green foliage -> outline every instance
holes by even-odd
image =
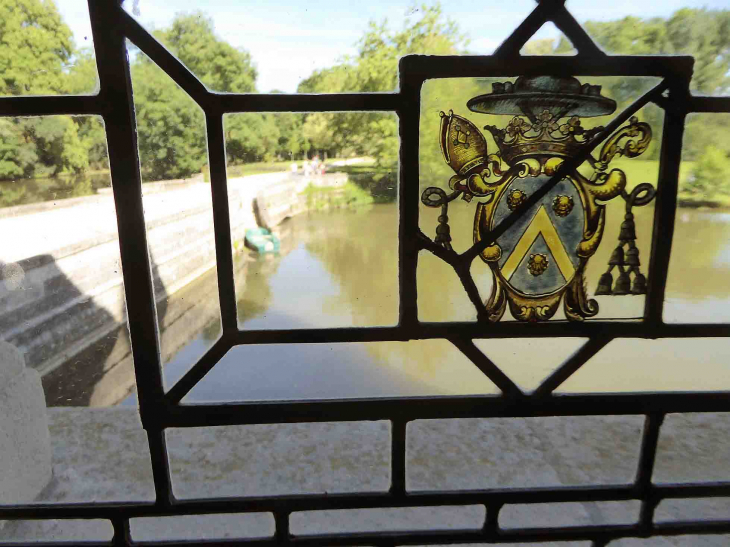
[[[132,66],[132,77],[134,86],[141,158],[146,179],[185,177],[201,171],[207,160],[203,113],[192,100],[157,67],[140,53]],[[247,52],[237,49],[222,41],[215,35],[212,22],[200,13],[189,15],[177,15],[170,28],[154,33],[206,86],[217,91],[242,93],[255,92],[256,71]],[[302,116],[294,114],[269,114],[250,113],[225,116],[226,149],[229,162],[233,164],[265,161],[269,162],[278,157],[290,158],[308,148],[300,133]]]
[[[276,155],[284,159],[296,159],[308,151],[311,145],[304,135],[303,130],[303,126],[305,115],[297,113],[282,113],[273,115],[273,119],[279,132],[278,144],[276,151]]]
[[[226,116],[225,125],[227,151],[230,167],[280,163],[281,168],[308,153],[368,156],[376,159],[376,165],[353,167],[351,180],[380,199],[394,199],[397,173],[398,131],[396,116],[386,113],[360,112],[356,113],[272,114],[256,113]],[[92,93],[97,89],[97,72],[92,50],[75,50],[70,29],[63,22],[53,0],[0,0],[0,95]],[[627,17],[617,21],[590,21],[584,24],[589,34],[608,52],[630,54],[692,54],[696,59],[692,88],[697,92],[711,94],[730,93],[730,10],[681,9],[667,19]],[[357,45],[357,52],[329,68],[316,71],[298,86],[301,93],[388,92],[397,88],[397,67],[400,57],[417,52],[440,55],[464,53],[469,43],[439,5],[422,7],[401,29],[392,29],[385,20],[371,23]],[[204,115],[191,99],[142,53],[135,56],[132,67],[141,158],[146,179],[183,177],[199,172],[207,163]],[[0,180],[77,173],[107,167],[106,140],[102,119],[91,116],[58,116],[42,118],[0,119]],[[217,38],[211,20],[201,13],[179,14],[169,26],[154,33],[210,89],[224,92],[255,93],[257,73],[250,54]],[[683,160],[698,162],[685,192],[726,192],[706,164],[723,173],[723,158],[730,156],[730,124],[724,116],[696,115],[687,119]],[[459,109],[465,96],[490,91],[488,83],[475,81],[461,83],[457,91],[447,83],[435,83],[423,97],[421,172],[440,181],[450,171],[441,158],[436,136],[444,96]],[[615,99],[620,110],[655,83],[651,78],[596,78],[606,95]],[[523,49],[523,54],[573,53],[573,45],[565,38],[530,41]],[[657,157],[663,119],[660,109],[649,105],[638,114],[655,129],[654,144],[643,156],[646,160]],[[61,195],[69,181],[56,185]],[[603,120],[586,120],[587,127]]]
[[[63,22],[53,0],[0,0],[0,95],[41,94],[58,94],[67,92],[67,84],[64,69],[73,54],[72,32]]]
[[[94,169],[108,169],[107,147],[105,130],[102,118],[95,116],[73,117],[78,129],[78,135],[87,154],[89,166]]]
[[[730,158],[725,151],[713,145],[709,145],[698,159],[691,175],[681,189],[688,194],[702,197],[706,199],[718,194],[726,197],[730,195]]]
[[[544,55],[569,54],[573,52],[572,44],[565,38],[562,35],[556,46],[556,39],[550,38],[529,40],[523,47],[520,52],[523,55]]]
[[[66,88],[69,94],[91,94],[97,92],[98,88],[98,78],[96,64],[93,51],[89,48],[84,48],[74,54],[73,60],[66,78]]]
[[[75,52],[70,29],[63,22],[52,0],[0,0],[0,94],[52,94],[93,92],[97,82],[95,62],[89,51]],[[50,116],[42,118],[28,118],[4,119],[0,121],[0,180],[37,176],[54,176],[64,173],[80,173],[88,169],[90,159],[98,164],[106,157],[104,133],[98,118],[88,117]]]
[[[248,113],[244,114],[235,114],[226,116],[225,124],[226,150],[229,161],[233,163],[254,162],[262,161],[267,162],[273,161],[279,148],[280,131],[276,121],[276,115],[269,114]]]
[[[691,114],[687,118],[683,143],[683,160],[693,161],[699,158],[708,146],[714,146],[730,156],[730,114]]]
[[[215,36],[212,20],[200,12],[190,14],[177,14],[170,28],[155,32],[156,37],[209,88],[216,91],[241,93],[256,92],[255,81],[257,75],[249,53],[234,47]]]
[[[200,171],[206,160],[206,140],[204,128],[204,115],[201,109],[160,69],[140,53],[132,68],[132,78],[139,139],[139,149],[144,178],[148,180],[185,177]]]
[[[372,197],[375,203],[389,203],[397,200],[397,188],[398,172],[395,166],[376,165],[374,161],[370,161],[349,165],[331,167],[330,171],[346,173],[349,181],[367,191]]]
[[[421,17],[415,21],[407,21],[403,29],[396,31],[391,30],[386,21],[370,23],[368,31],[358,43],[358,53],[354,56],[345,58],[336,66],[315,72],[312,76],[300,84],[298,91],[304,93],[344,92],[349,91],[376,92],[393,91],[397,86],[397,67],[400,57],[410,54],[434,54],[439,55],[456,54],[463,51],[468,42],[459,32],[455,23],[446,19],[440,6],[424,6],[420,10]],[[361,112],[355,113],[318,113],[308,115],[303,128],[304,135],[311,143],[313,149],[329,151],[333,155],[362,155],[374,157],[380,164],[393,166],[397,163],[398,143],[397,119],[391,114]]]
[[[616,21],[602,22],[587,21],[584,26],[586,30],[600,46],[610,53],[635,54],[682,54],[694,56],[696,60],[691,88],[701,93],[712,94],[727,92],[729,83],[728,72],[730,68],[730,10],[684,9],[677,10],[669,19],[654,18],[646,19],[627,17]]]
[[[704,94],[725,94],[730,92],[730,10],[684,9],[677,10],[669,19],[628,17],[615,21],[601,22],[587,21],[584,26],[593,39],[607,52],[619,54],[681,54],[695,56],[694,74],[691,83],[692,91]],[[730,126],[722,121],[720,116],[690,116],[687,121],[684,142],[683,160],[696,161],[712,143],[730,154]],[[617,100],[620,109],[651,85],[637,78],[612,78],[603,83],[607,95]],[[655,142],[663,122],[659,108],[647,108],[642,110],[641,117],[655,128]],[[569,50],[573,47],[564,37],[552,53]],[[646,154],[651,158],[657,158],[659,147],[655,144]]]
[[[21,128],[17,120],[12,120],[5,118],[0,118],[0,180],[3,180],[26,176],[33,171],[37,156],[34,145],[24,141]]]
[[[357,208],[371,204],[375,201],[370,192],[351,182],[347,182],[343,187],[335,187],[317,186],[311,183],[306,187],[302,193],[307,202],[307,206],[309,210],[323,210],[331,208]]]
[[[51,175],[55,176],[65,172],[79,173],[85,171],[88,167],[88,155],[78,134],[77,126],[69,116],[51,116],[49,117],[24,119],[20,122],[25,139],[35,142],[39,162],[48,168]]]

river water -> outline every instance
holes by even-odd
[[[372,206],[369,210],[310,213],[288,220],[282,227],[282,255],[245,262],[236,272],[239,326],[243,329],[265,329],[394,325],[397,321],[397,207],[390,204]],[[489,394],[499,390],[447,341],[428,341],[333,344],[252,345],[233,348],[183,401],[204,402],[422,395]],[[656,341],[632,340],[612,342],[559,389],[566,392],[696,390],[730,389],[730,344],[727,339],[664,340]],[[665,320],[672,322],[726,322],[730,320],[730,223],[729,213],[683,209],[679,211],[668,281]],[[511,340],[482,340],[475,343],[523,389],[531,390],[585,341],[580,339],[553,340],[523,338]],[[422,252],[418,269],[419,317],[424,321],[474,320],[476,314],[452,271],[433,257]],[[609,219],[601,250],[592,258],[588,270],[588,288],[590,296],[616,242],[623,208],[609,205]],[[213,340],[209,328],[174,355],[165,367],[166,385],[174,384]],[[630,320],[643,312],[643,296],[599,296],[600,317]],[[470,245],[473,205],[456,202],[449,213],[456,250]],[[644,271],[648,262],[653,211],[650,206],[636,212],[638,237]],[[491,275],[485,264],[475,260],[473,273],[483,299],[489,295]],[[421,224],[425,232],[433,236],[438,211],[423,210]],[[124,404],[135,403],[132,396]]]

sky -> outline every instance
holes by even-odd
[[[392,28],[400,29],[408,18],[418,18],[417,4],[395,0],[320,0],[313,2],[291,0],[259,1],[223,0],[138,0],[139,14],[136,18],[148,29],[164,28],[170,24],[176,14],[202,11],[212,18],[217,36],[235,46],[250,52],[258,71],[257,87],[260,92],[275,90],[294,93],[299,82],[309,76],[314,70],[331,66],[344,56],[355,53],[355,44],[367,29],[368,21],[387,19]],[[470,39],[469,52],[477,54],[490,54],[535,6],[534,0],[443,0],[442,5],[448,15]],[[612,0],[601,2],[594,0],[568,0],[567,7],[580,22],[588,20],[614,20],[630,15],[641,17],[668,16],[681,7],[728,8],[728,0]],[[73,32],[78,47],[92,45],[87,0],[55,0],[63,18]],[[540,30],[535,38],[558,37],[559,31],[552,25]],[[131,14],[134,0],[125,0],[125,7]]]

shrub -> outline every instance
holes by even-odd
[[[696,195],[701,194],[708,199],[718,195],[730,195],[730,160],[725,152],[713,145],[709,145],[703,152],[696,163],[692,172],[685,182],[683,190],[688,193]]]

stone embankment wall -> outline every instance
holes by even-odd
[[[97,195],[0,210],[0,231],[3,235],[3,244],[0,248],[0,266],[3,281],[0,285],[0,338],[17,347],[24,354],[27,365],[46,375],[96,343],[118,330],[125,320],[124,292],[120,264],[115,210],[111,191]],[[176,182],[144,185],[144,205],[153,275],[161,329],[163,353],[176,351],[218,313],[215,290],[215,253],[210,185],[203,182]],[[274,173],[229,180],[229,200],[233,240],[236,248],[241,250],[245,230],[257,226],[253,203],[258,202],[257,211],[267,217],[266,227],[274,227],[287,217],[303,212],[305,203],[298,195],[308,184],[329,185],[341,183],[343,175],[325,175],[308,179],[292,173]],[[202,298],[186,298],[185,305],[166,306],[169,297],[205,274],[210,275],[212,290]],[[124,359],[122,355],[105,355],[104,375]],[[127,342],[122,349],[115,348],[112,353],[129,353]],[[131,360],[123,367],[131,369]]]

